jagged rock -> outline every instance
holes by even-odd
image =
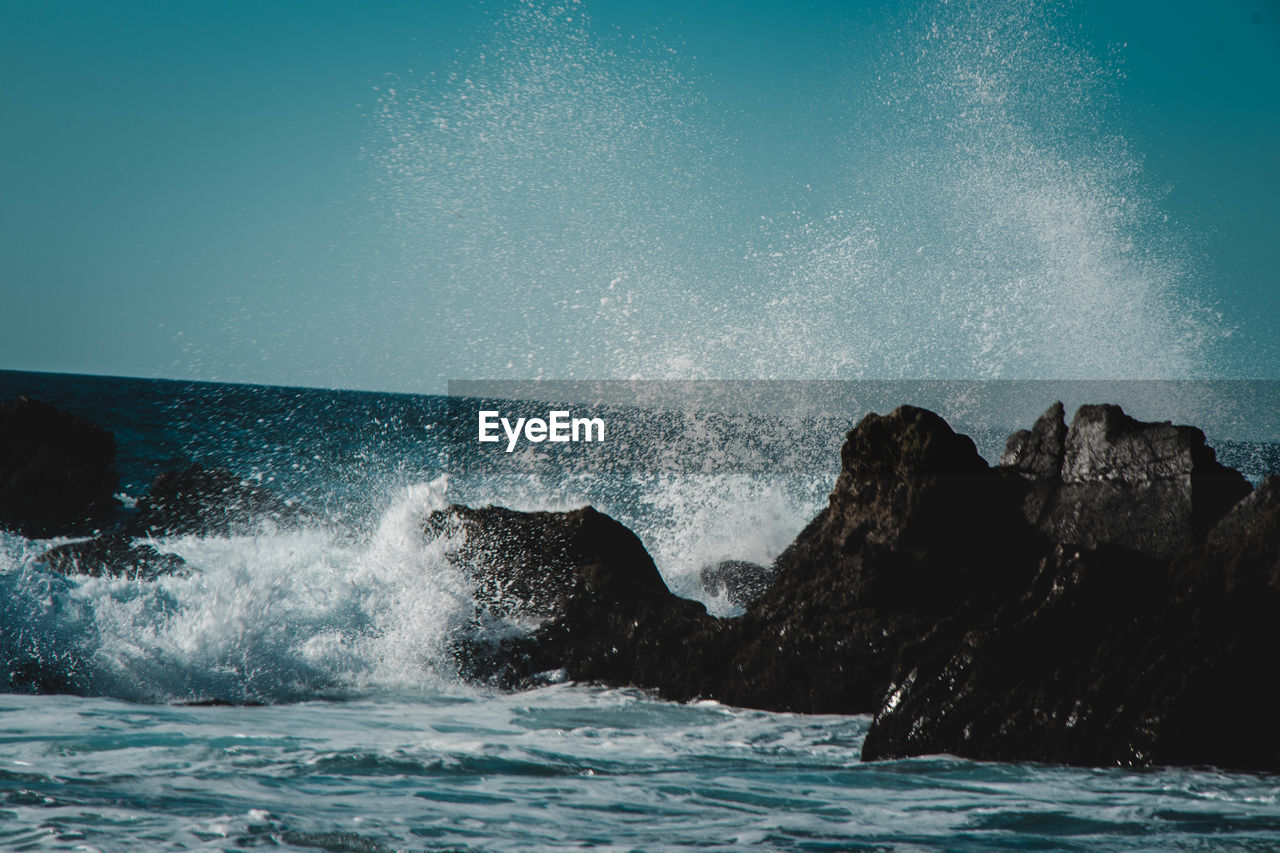
[[[530,633],[486,644],[472,636],[464,644],[464,668],[507,686],[526,684],[541,671],[562,670],[569,679],[648,687],[672,699],[713,698],[734,705],[801,712],[876,713],[862,753],[868,759],[944,752],[983,759],[1052,761],[1086,765],[1211,764],[1233,768],[1280,770],[1280,730],[1271,723],[1280,691],[1280,480],[1268,481],[1251,495],[1239,475],[1217,464],[1198,429],[1134,422],[1115,407],[1083,407],[1067,430],[1059,405],[1014,439],[1001,468],[988,468],[970,442],[929,411],[907,407],[864,418],[845,438],[840,475],[826,507],[776,561],[774,582],[738,618],[718,619],[668,591],[634,533],[588,507],[571,513],[517,513],[510,510],[453,508],[428,520],[428,533],[459,536],[454,559],[476,586],[481,607],[493,617],[537,621]]]
[[[61,574],[121,577],[140,580],[152,580],[160,576],[184,572],[187,568],[186,562],[176,554],[159,552],[153,545],[133,542],[129,537],[116,533],[58,546],[44,553],[38,560]]]
[[[776,710],[828,713],[866,713],[878,707],[899,649],[966,602],[986,602],[1003,589],[1028,583],[1036,559],[1048,546],[1024,520],[1019,509],[1026,485],[1022,479],[989,468],[968,437],[956,434],[938,415],[905,405],[886,415],[869,414],[849,433],[841,451],[842,467],[828,504],[776,561],[777,578],[771,588],[724,628],[728,675],[716,686],[715,697],[729,703]]]
[[[1062,407],[1060,402],[1043,414],[1033,429],[1012,435],[1000,465],[1033,481],[1024,506],[1025,516],[1053,541],[1090,547],[1106,543],[1119,545],[1152,556],[1169,559],[1204,541],[1209,529],[1251,490],[1243,475],[1218,463],[1202,432],[1194,427],[1136,421],[1114,405],[1081,406],[1068,429],[1062,424]]]
[[[1270,511],[1280,505],[1280,476],[1271,476],[1264,480],[1258,487],[1242,500],[1212,528],[1207,538],[1208,544],[1218,548],[1225,548],[1249,534],[1251,526],[1265,518]]]
[[[986,601],[995,589],[1028,578],[1046,544],[1021,516],[1022,478],[988,468],[968,438],[955,434],[940,417],[906,406],[886,416],[868,415],[848,436],[842,454],[843,468],[828,506],[777,561],[775,582],[736,619],[715,620],[702,607],[669,594],[635,534],[589,509],[586,515],[455,509],[449,513],[471,523],[457,561],[475,581],[484,605],[510,614],[509,596],[545,620],[528,639],[502,643],[482,669],[506,672],[508,684],[543,670],[564,669],[570,678],[651,687],[670,698],[712,697],[731,704],[775,710],[858,713],[877,708],[898,649],[965,601]],[[626,595],[599,592],[600,579],[648,578]],[[447,515],[428,523],[431,536],[450,530]]]
[[[725,596],[729,602],[737,606],[744,607],[762,595],[772,583],[777,573],[773,568],[742,560],[725,560],[716,564],[705,566],[700,572],[700,579],[703,589],[712,596]]]
[[[136,513],[127,525],[127,532],[136,535],[238,535],[256,532],[266,523],[282,526],[296,525],[305,518],[305,511],[265,488],[247,483],[228,469],[207,467],[194,462],[184,470],[164,472],[155,479],[146,494],[138,500]]]
[[[1238,769],[1280,769],[1280,737],[1270,720],[1280,696],[1280,527],[1280,479],[1269,480],[1251,494],[1241,475],[1217,464],[1198,429],[1134,422],[1113,405],[1082,407],[1061,445],[1059,474],[1050,474],[1058,407],[1049,411],[1031,432],[1012,436],[1003,464],[1048,485],[1043,511],[1033,519],[1064,543],[1086,541],[1090,546],[1060,544],[1041,562],[1034,583],[1025,592],[1011,588],[1006,603],[990,611],[964,609],[903,650],[890,687],[864,742],[864,759],[944,753],[989,760],[1035,760],[1087,765],[1209,764]]]
[[[1005,450],[999,464],[1035,479],[1054,479],[1060,477],[1065,449],[1065,440],[1068,432],[1064,419],[1064,406],[1059,400],[1041,415],[1030,430],[1019,430],[1008,437]]]
[[[1059,547],[1043,564],[1031,590],[990,617],[965,612],[905,652],[903,662],[864,742],[863,759],[944,753],[989,760],[1034,760],[1086,765],[1201,765],[1274,771],[1280,767],[1280,735],[1272,721],[1280,697],[1280,507],[1274,504],[1255,515],[1244,535],[1187,553],[1172,564],[1113,546],[1078,550]]]
[[[23,396],[0,405],[0,526],[31,538],[86,534],[111,522],[116,506],[114,495],[119,483],[114,464],[116,448],[113,436],[102,428],[39,401]]]

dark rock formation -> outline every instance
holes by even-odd
[[[136,513],[127,526],[128,532],[138,535],[237,535],[258,532],[264,523],[285,526],[296,525],[304,519],[305,512],[268,489],[248,483],[227,469],[205,467],[197,462],[184,469],[165,472],[154,480],[145,496],[139,499]]]
[[[477,509],[455,506],[428,516],[425,533],[432,538],[450,534],[462,540],[452,557],[474,586],[477,603],[486,616],[542,619],[544,624],[531,636],[494,645],[482,638],[466,637],[457,646],[463,669],[470,675],[513,686],[546,670],[566,669],[573,678],[652,687],[679,685],[701,668],[686,664],[685,639],[713,624],[702,605],[672,595],[639,540],[627,527],[589,507],[565,513],[524,513],[498,507]]]
[[[777,560],[778,577],[770,589],[724,628],[730,649],[728,671],[714,696],[729,703],[779,710],[828,713],[863,713],[878,708],[899,648],[924,633],[966,601],[979,606],[1007,587],[1025,584],[1045,543],[1022,519],[1019,508],[1025,488],[1023,480],[989,468],[966,436],[957,435],[938,415],[913,407],[902,407],[887,415],[868,414],[849,434],[842,449],[842,469],[827,506]]]
[[[1046,543],[1022,518],[1023,479],[988,467],[967,438],[954,433],[940,417],[906,406],[886,416],[869,415],[850,433],[843,449],[843,469],[827,507],[776,562],[776,581],[735,620],[712,620],[701,606],[670,594],[633,533],[589,509],[557,514],[455,508],[427,523],[433,536],[461,523],[467,542],[455,559],[476,583],[482,605],[503,614],[514,612],[510,598],[545,621],[528,639],[502,643],[478,671],[503,672],[508,684],[543,670],[564,669],[570,678],[653,688],[673,699],[708,697],[741,706],[808,712],[870,712],[879,706],[898,649],[967,601],[986,602],[999,588],[1028,579]],[[635,578],[625,595],[612,592],[624,578]]]
[[[455,508],[432,517],[428,532],[461,534],[456,559],[476,585],[481,605],[490,615],[537,618],[538,626],[525,636],[465,646],[469,670],[508,685],[526,683],[539,671],[562,669],[569,678],[652,688],[672,699],[707,697],[738,705],[804,712],[877,712],[865,743],[864,759],[946,752],[981,759],[1054,761],[1090,765],[1209,764],[1235,768],[1280,770],[1280,729],[1271,724],[1280,689],[1280,480],[1267,481],[1253,494],[1241,476],[1219,465],[1195,428],[1138,423],[1113,406],[1084,406],[1067,429],[1058,404],[1029,431],[1013,435],[1001,467],[992,469],[935,414],[909,407],[864,418],[845,439],[839,477],[826,507],[776,561],[774,581],[737,618],[720,620],[668,592],[634,533],[588,508],[565,514]]]
[[[119,484],[114,466],[115,442],[110,432],[41,402],[23,396],[0,405],[0,526],[30,538],[85,534],[109,524],[117,507],[113,496]]]
[[[153,545],[133,542],[129,537],[117,533],[113,533],[78,542],[61,545],[44,553],[38,560],[53,570],[65,574],[81,574],[95,576],[125,577],[140,580],[152,580],[159,576],[183,572],[188,565],[176,554],[159,552]]]
[[[893,680],[863,746],[866,760],[944,752],[980,759],[1049,761],[1088,765],[1207,764],[1243,769],[1280,769],[1280,735],[1270,721],[1280,695],[1280,485],[1274,478],[1253,493],[1240,475],[1217,464],[1199,429],[1135,422],[1114,406],[1083,406],[1063,437],[1060,406],[1047,412],[1032,431],[1013,435],[1003,462],[1034,480],[1026,506],[1028,518],[1061,543],[1042,560],[1030,589],[1010,588],[1003,604],[988,612],[963,610],[902,652]]]
[[[742,560],[725,560],[716,564],[705,566],[700,572],[700,581],[704,590],[711,596],[725,596],[730,603],[743,608],[759,597],[769,588],[776,576],[776,572],[773,568]]]
[[[1088,765],[1211,764],[1230,768],[1275,770],[1280,768],[1280,735],[1272,721],[1280,696],[1280,508],[1274,503],[1253,513],[1240,536],[1191,551],[1171,564],[1113,546],[1076,550],[1060,547],[1043,562],[1032,589],[991,616],[969,613],[903,653],[904,662],[867,736],[862,757],[869,759],[945,752],[979,759],[1052,761]]]
[[[1062,422],[1063,410],[1060,402],[1042,415],[1032,430],[1012,435],[1000,464],[1027,477],[1034,483],[1025,505],[1026,517],[1053,541],[1090,547],[1109,542],[1156,557],[1170,558],[1203,541],[1210,528],[1251,490],[1243,475],[1218,463],[1202,432],[1192,426],[1137,422],[1112,405],[1082,406],[1067,429]]]

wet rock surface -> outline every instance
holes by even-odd
[[[988,467],[971,444],[933,413],[910,407],[864,418],[845,439],[840,474],[827,505],[770,568],[774,581],[735,618],[718,620],[668,591],[633,533],[589,508],[563,514],[451,508],[469,544],[459,554],[484,599],[508,615],[524,605],[541,620],[528,635],[495,643],[484,653],[482,670],[508,686],[519,686],[540,671],[558,669],[571,679],[647,687],[673,699],[712,698],[731,704],[775,710],[876,714],[863,750],[867,760],[945,752],[979,759],[1048,761],[1087,765],[1209,764],[1234,768],[1280,770],[1280,737],[1269,723],[1280,692],[1280,480],[1267,481],[1255,493],[1238,473],[1218,465],[1202,434],[1194,428],[1136,422],[1114,406],[1084,406],[1067,426],[1059,403],[1029,430],[1013,435],[1000,467]]]
[[[122,577],[143,580],[186,570],[188,564],[176,555],[162,552],[140,538],[173,535],[236,535],[256,532],[266,525],[292,527],[310,518],[306,510],[282,499],[269,489],[249,483],[228,470],[197,464],[158,475],[132,512],[123,510],[113,496],[120,483],[115,469],[116,441],[108,431],[77,417],[25,396],[0,404],[0,525],[28,538],[39,539],[95,534],[92,538],[51,547],[38,561],[62,574]]]
[[[116,447],[113,435],[97,426],[40,401],[20,396],[0,405],[0,526],[29,538],[80,535],[111,523],[117,509],[113,496],[119,484],[114,464]]]
[[[735,606],[745,607],[764,593],[776,578],[775,568],[741,560],[725,560],[718,563],[703,567],[699,574],[701,585],[708,595],[715,597],[722,596]]]
[[[474,588],[480,618],[497,617],[542,621],[532,634],[496,641],[490,631],[461,637],[456,650],[465,674],[507,686],[528,684],[544,671],[565,669],[572,678],[661,688],[687,699],[695,693],[687,684],[703,670],[688,658],[698,650],[687,644],[691,638],[716,627],[701,604],[672,595],[640,540],[628,528],[590,507],[562,513],[544,512],[524,513],[498,507],[475,509],[455,505],[428,517],[424,530],[429,537],[445,536],[458,543],[452,558]]]

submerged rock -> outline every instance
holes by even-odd
[[[110,524],[117,507],[113,496],[120,482],[114,466],[116,448],[113,436],[106,430],[45,403],[23,396],[0,405],[0,526],[29,538],[81,535]]]
[[[136,535],[238,535],[258,532],[264,523],[283,527],[297,525],[307,516],[303,509],[281,498],[271,490],[247,482],[227,469],[193,463],[185,469],[164,472],[151,483],[148,491],[137,503],[137,511],[127,524],[127,530]]]
[[[67,575],[80,574],[94,576],[125,577],[138,580],[152,580],[162,575],[181,573],[187,569],[187,563],[176,554],[161,552],[149,544],[135,542],[127,536],[115,533],[55,547],[44,553],[38,560],[53,570]]]

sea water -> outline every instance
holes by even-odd
[[[0,397],[25,392],[93,419],[119,436],[123,501],[135,499],[159,470],[193,461],[223,465],[316,509],[317,522],[296,530],[264,530],[254,535],[165,537],[155,547],[181,555],[193,570],[152,582],[56,575],[38,561],[46,543],[0,533],[0,638],[9,693],[0,697],[0,848],[86,850],[267,848],[336,850],[611,849],[1271,849],[1280,844],[1280,778],[1207,769],[1090,769],[974,762],[943,756],[863,764],[858,757],[870,718],[766,713],[705,702],[677,705],[638,691],[565,683],[517,693],[498,692],[460,680],[447,651],[448,634],[470,615],[470,588],[447,560],[448,543],[422,536],[423,517],[450,498],[441,428],[444,398],[17,373],[0,373]],[[839,463],[835,455],[828,466],[796,481],[778,477],[707,491],[651,480],[594,494],[597,503],[637,529],[672,588],[731,613],[699,588],[697,565],[729,557],[763,560],[778,552],[820,506]],[[588,481],[575,493],[509,495],[526,509],[569,506],[594,498]],[[1256,477],[1276,467],[1276,445],[1257,442],[1234,451]],[[68,694],[31,695],[39,678],[59,680]]]

